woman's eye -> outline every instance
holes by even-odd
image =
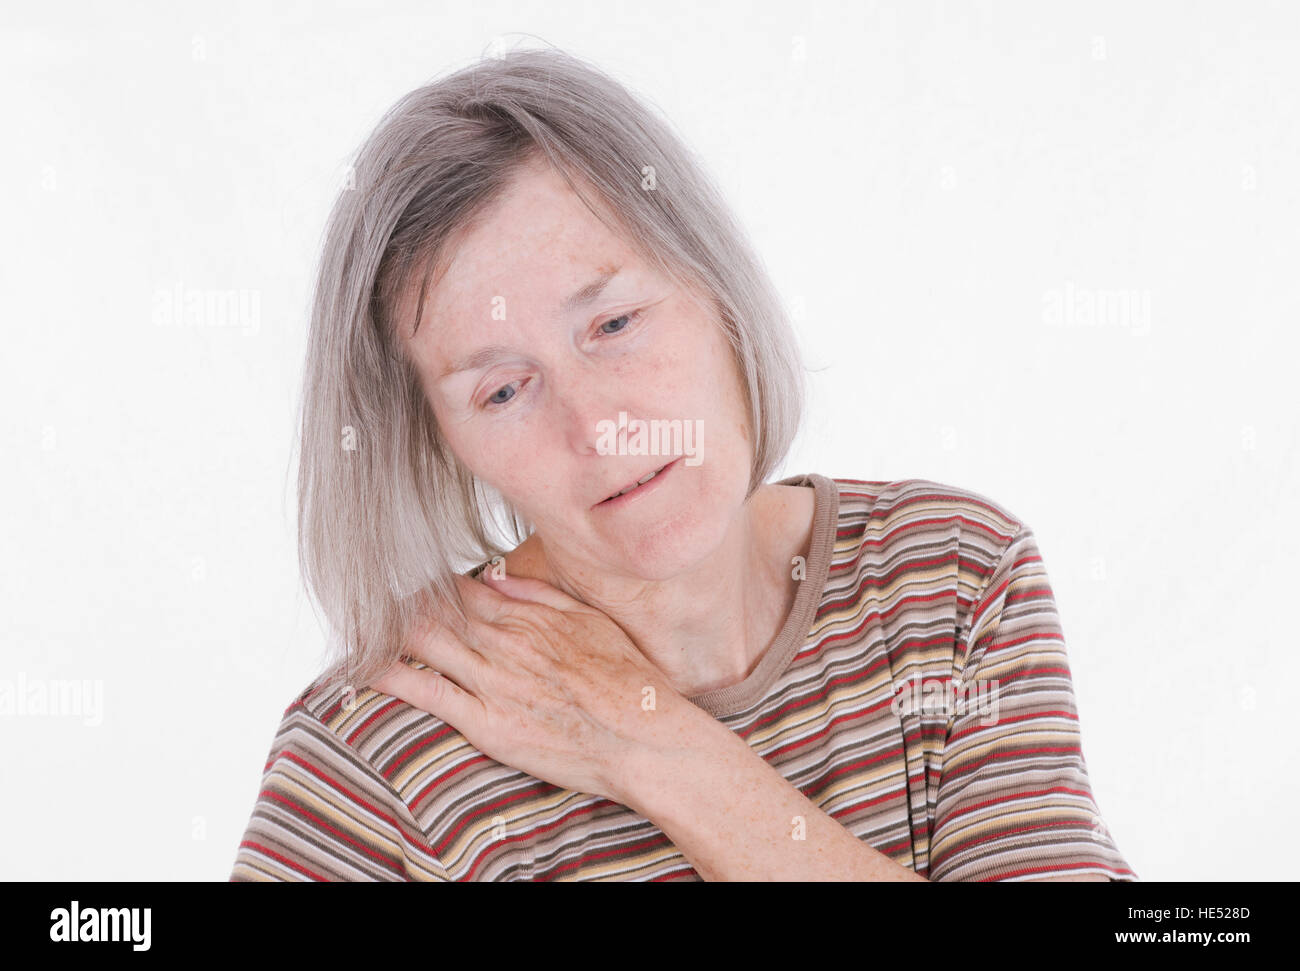
[[[645,310],[636,310],[605,321],[598,328],[598,332],[606,336],[615,337],[627,331],[632,324],[639,321]],[[502,386],[484,400],[483,407],[499,407],[506,404],[518,394],[513,383]],[[612,330],[607,328],[611,325],[617,325]]]
[[[643,311],[638,310],[621,315],[620,317],[611,319],[600,325],[598,329],[600,333],[612,336],[622,332],[627,329],[631,322],[637,320],[641,315]],[[613,330],[605,330],[611,324],[617,324],[624,321],[623,325]]]
[[[500,388],[492,395],[487,398],[486,404],[493,405],[499,405],[505,403],[515,396],[516,393],[512,385],[505,385]],[[504,397],[500,397],[504,392],[508,392]]]

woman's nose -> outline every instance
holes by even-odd
[[[618,428],[620,411],[628,412],[628,403],[613,390],[603,388],[589,377],[580,377],[559,391],[558,419],[561,423],[568,447],[577,454],[588,455],[608,453],[612,447],[619,448],[627,432]]]

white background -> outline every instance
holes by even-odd
[[[1284,828],[1298,801],[1292,721],[1298,462],[1295,371],[1300,302],[1299,13],[1288,3],[547,3],[258,3],[34,6],[5,14],[0,39],[3,343],[0,353],[0,680],[85,679],[102,683],[102,717],[0,714],[4,788],[0,879],[226,880],[281,712],[319,670],[324,637],[296,574],[292,449],[310,278],[325,217],[352,154],[386,109],[405,92],[526,33],[592,60],[658,107],[717,176],[797,318],[812,385],[805,431],[779,476],[805,472],[865,479],[929,478],[977,491],[1005,505],[1035,530],[1063,619],[1094,795],[1121,850],[1143,880],[1288,878],[1300,859]],[[176,290],[242,290],[258,299],[254,326],[167,326],[158,315]],[[1052,315],[1053,302],[1107,292],[1125,301],[1094,321]]]

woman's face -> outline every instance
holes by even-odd
[[[560,176],[544,165],[529,165],[453,250],[451,265],[425,302],[422,323],[409,348],[442,433],[454,454],[475,476],[494,487],[535,525],[549,557],[645,580],[665,579],[682,572],[714,551],[742,511],[749,481],[752,444],[732,352],[713,317],[669,279],[654,271],[588,210]],[[677,422],[679,438],[646,434],[637,455],[637,422]],[[612,503],[605,499],[677,457],[657,479]]]

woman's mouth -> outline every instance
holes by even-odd
[[[596,504],[600,508],[626,504],[632,496],[638,497],[654,490],[665,476],[681,459],[676,459],[648,473],[626,487]]]

